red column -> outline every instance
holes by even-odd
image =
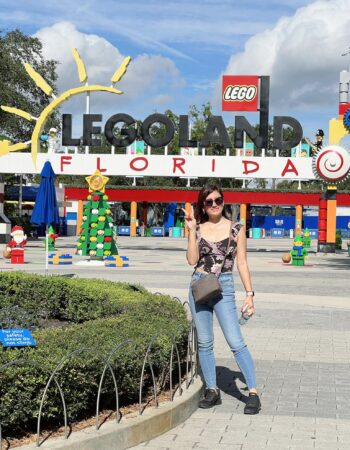
[[[327,200],[322,198],[321,198],[319,202],[318,226],[318,241],[319,245],[320,243],[324,244],[326,243],[327,227]]]
[[[326,191],[322,195],[319,201],[319,220],[318,233],[319,231],[318,240],[318,251],[326,253],[335,253],[335,245],[336,223],[336,190],[332,187],[328,187]]]

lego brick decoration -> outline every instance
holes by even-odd
[[[11,251],[11,264],[24,264],[24,249],[22,248],[16,248]]]
[[[129,258],[125,256],[121,256],[117,255],[118,256],[109,256],[105,258],[105,267],[128,267],[129,265]]]
[[[94,174],[86,178],[89,184],[89,194],[87,198],[87,202],[84,207],[82,221],[76,253],[79,255],[90,256],[102,259],[107,256],[114,255],[118,255],[118,252],[115,241],[115,237],[113,233],[114,227],[110,206],[107,202],[108,197],[105,193],[105,185],[109,178],[104,176],[97,170]]]
[[[72,255],[68,254],[53,253],[48,255],[48,264],[51,265],[71,265],[73,261],[72,260]]]

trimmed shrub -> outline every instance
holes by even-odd
[[[84,418],[94,413],[99,382],[106,359],[117,345],[129,338],[132,342],[119,350],[110,361],[116,376],[121,404],[135,400],[138,394],[138,389],[144,355],[151,338],[159,331],[160,335],[156,340],[150,356],[154,371],[158,375],[169,365],[171,345],[171,335],[175,335],[182,357],[186,351],[188,324],[185,312],[181,305],[167,296],[154,295],[144,289],[139,289],[125,283],[115,283],[101,280],[71,279],[14,273],[0,275],[0,301],[3,308],[10,308],[15,306],[41,318],[65,321],[65,327],[41,328],[33,333],[38,347],[6,350],[0,354],[0,366],[19,360],[22,364],[0,369],[0,421],[6,432],[33,431],[43,391],[51,373],[64,357],[75,351],[80,350],[64,363],[56,376],[65,395],[69,420],[75,420]],[[48,392],[43,411],[43,425],[62,423],[63,412],[58,390],[53,382]],[[111,374],[107,372],[103,389],[101,407],[115,407],[115,397]],[[151,380],[148,375],[145,379],[145,387],[150,386]]]
[[[147,308],[147,304],[152,300],[150,307],[153,310],[159,299],[170,298],[169,296],[155,296],[143,288],[124,283],[116,283],[99,279],[70,279],[58,276],[46,277],[39,275],[15,272],[11,273],[0,274],[0,308],[16,306],[39,318],[65,320],[77,323],[118,314],[134,309]],[[167,314],[167,304],[162,305],[162,314]]]

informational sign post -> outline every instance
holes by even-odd
[[[25,346],[35,347],[36,343],[31,333],[28,329],[0,329],[0,341],[5,348],[10,347],[27,347]]]

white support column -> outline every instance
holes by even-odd
[[[87,92],[86,95],[86,114],[90,114],[90,92]],[[85,154],[88,154],[89,152],[89,146],[85,146]],[[88,86],[88,82],[86,82],[86,86]]]
[[[7,217],[5,216],[4,211],[4,183],[0,182],[0,243],[7,243],[10,239],[11,228],[11,224]]]
[[[0,181],[0,214],[3,214],[4,210],[4,204],[3,206],[4,200],[4,183],[1,183]]]

